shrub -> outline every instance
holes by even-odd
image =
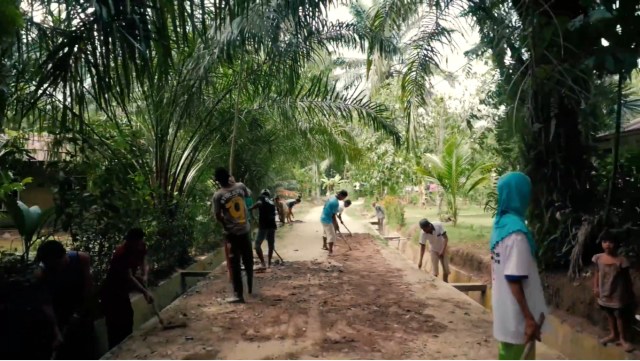
[[[392,196],[386,196],[381,202],[385,210],[387,222],[390,224],[395,225],[400,227],[404,227],[406,223],[405,220],[405,211],[404,206],[401,201],[397,198]]]

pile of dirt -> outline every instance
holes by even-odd
[[[230,359],[396,359],[419,358],[426,355],[425,337],[436,340],[449,326],[437,321],[435,316],[446,309],[427,304],[413,293],[412,287],[403,280],[402,271],[386,262],[374,240],[368,235],[355,234],[347,238],[353,250],[349,251],[339,238],[337,253],[326,259],[286,263],[255,275],[256,291],[243,305],[224,304],[224,299],[232,295],[223,266],[179,301],[163,311],[163,318],[187,320],[188,328],[162,331],[157,323],[133,335],[108,356],[114,359],[218,359],[223,358]],[[446,358],[457,357],[474,357],[458,349],[444,348],[434,351]],[[484,335],[478,343],[482,347],[490,347],[489,340]]]

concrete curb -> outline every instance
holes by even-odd
[[[159,310],[164,309],[176,300],[182,295],[181,279],[180,272],[177,272],[157,286],[151,289],[155,299],[155,302]],[[130,295],[132,307],[134,311],[134,332],[146,323],[156,317],[151,306],[147,304],[141,294],[135,293]],[[222,248],[204,257],[183,271],[213,271],[223,263],[225,258]],[[109,358],[111,352],[108,348],[106,329],[104,318],[94,321],[98,354],[102,355],[101,359]],[[188,289],[196,285],[202,278],[189,277],[185,281]]]

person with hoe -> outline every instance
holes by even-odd
[[[258,224],[259,226],[256,240],[255,241],[255,250],[261,262],[263,268],[265,268],[265,261],[261,246],[266,237],[268,248],[268,265],[269,269],[271,266],[275,243],[275,233],[277,226],[275,218],[276,206],[274,201],[270,197],[270,191],[267,189],[263,189],[257,202],[249,209],[252,210],[258,208],[259,213]]]
[[[300,203],[301,203],[301,199],[299,196],[294,200],[292,199],[287,201],[286,204],[288,212],[287,213],[287,222],[292,224],[294,216],[293,211],[294,206]]]
[[[89,314],[88,310],[93,289],[93,284],[90,272],[90,258],[87,253],[74,251],[67,251],[60,241],[50,240],[42,243],[38,249],[35,261],[39,264],[39,268],[36,272],[36,278],[41,294],[41,300],[42,308],[51,325],[53,338],[51,352],[52,358],[71,359],[80,359],[95,358],[95,351],[92,347],[94,334],[93,321]]]
[[[236,297],[227,301],[231,303],[245,303],[244,297],[241,261],[246,271],[248,293],[252,294],[253,284],[253,255],[250,237],[250,228],[248,220],[248,211],[246,207],[245,198],[251,195],[250,190],[241,182],[230,183],[230,173],[224,168],[218,168],[215,172],[215,178],[221,187],[214,195],[212,200],[213,214],[217,221],[223,225],[226,241],[230,247],[230,254],[229,259],[234,290]]]
[[[276,195],[275,199],[274,200],[277,210],[279,221],[281,224],[281,226],[284,226],[285,222],[285,216],[286,218],[284,207],[285,207],[280,197]]]
[[[323,228],[323,249],[329,251],[329,255],[333,254],[333,248],[337,235],[336,233],[339,229],[336,216],[339,210],[339,202],[347,198],[349,193],[345,190],[340,190],[335,196],[331,196],[330,198],[325,204],[323,208],[320,220]]]
[[[107,275],[103,284],[101,295],[106,324],[109,347],[112,348],[116,346],[133,332],[133,318],[134,314],[130,299],[130,291],[139,291],[143,296],[148,304],[152,304],[155,300],[147,287],[148,271],[148,265],[146,261],[147,248],[144,239],[145,234],[141,228],[131,228],[124,237],[124,243],[117,247],[110,261]],[[136,277],[139,270],[140,278]]]
[[[536,244],[525,222],[525,215],[530,202],[532,185],[529,177],[522,173],[512,172],[501,177],[497,183],[498,205],[490,241],[490,247],[492,259],[492,302],[494,323],[493,324],[494,337],[499,343],[499,359],[535,359],[535,341],[540,339],[541,328],[544,317],[548,312],[536,260]]]
[[[378,203],[373,201],[372,205],[375,211],[376,217],[378,224],[378,231],[380,235],[383,235],[384,227],[385,213],[384,208]]]
[[[345,210],[345,209],[350,207],[352,203],[351,200],[347,200],[343,201],[340,201],[339,203],[339,207],[337,215],[337,217],[342,225],[344,226],[344,221],[343,223],[342,215]]]
[[[428,238],[432,268],[432,273],[434,277],[438,277],[439,269],[440,265],[442,265],[443,271],[443,278],[444,282],[448,282],[449,268],[448,251],[447,253],[448,243],[448,236],[442,224],[438,222],[431,223],[426,219],[420,220],[419,225],[422,231],[419,243],[420,243],[420,257],[418,266],[421,270],[423,263],[423,257],[425,252],[427,240]]]

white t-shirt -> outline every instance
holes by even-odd
[[[344,201],[339,201],[339,204],[338,215],[341,215],[344,210],[345,210]]]
[[[442,224],[438,222],[433,223],[434,230],[431,234],[422,231],[419,243],[422,245],[426,245],[427,240],[429,241],[430,251],[440,254],[443,250],[445,245],[445,240],[443,236],[446,232]]]
[[[498,244],[492,253],[492,301],[494,322],[493,327],[496,340],[513,344],[525,344],[524,336],[525,322],[522,312],[508,284],[507,277],[521,278],[525,296],[529,309],[537,321],[541,312],[548,316],[548,310],[545,302],[543,290],[536,261],[533,256],[526,236],[519,231],[508,236]]]

